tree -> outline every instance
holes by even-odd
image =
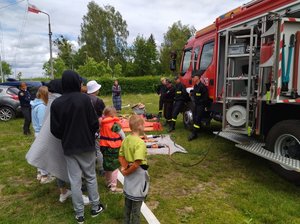
[[[157,56],[158,54],[156,48],[156,44],[153,36],[152,33],[148,39],[146,39],[141,36],[137,36],[133,43],[133,45],[131,50],[131,54],[133,70],[130,75],[135,76],[153,75],[157,72],[155,67],[157,64]]]
[[[91,78],[103,76],[107,76],[111,77],[113,72],[109,65],[103,61],[99,63],[94,60],[94,58],[88,56],[87,61],[84,65],[79,66],[79,67],[77,70],[77,71],[81,76],[86,77],[91,77]]]
[[[18,72],[17,75],[17,79],[20,80],[21,80],[22,74],[23,76],[22,72]]]
[[[6,77],[13,74],[12,73],[12,72],[10,64],[6,63],[8,62],[2,61],[1,62],[2,72],[5,78]]]
[[[74,55],[74,51],[73,49],[74,47],[70,41],[62,35],[60,37],[55,39],[54,44],[58,49],[58,58],[61,58],[65,65],[67,69],[74,69],[73,61]]]
[[[62,74],[64,70],[68,69],[64,63],[64,62],[60,57],[53,59],[53,68],[54,78],[61,78]],[[49,77],[50,77],[51,72],[50,67],[50,62],[48,61],[46,62],[45,62],[43,66],[44,74]]]
[[[188,25],[182,25],[181,21],[178,21],[168,28],[168,30],[166,34],[164,34],[164,40],[162,44],[161,45],[160,56],[160,60],[162,68],[162,71],[167,74],[170,73],[170,68],[171,52],[174,51],[177,53],[177,61],[176,66],[178,71],[178,69],[179,65],[182,54],[181,50],[188,39],[194,34],[196,30],[193,26],[189,27]]]
[[[122,65],[118,63],[118,64],[115,65],[113,71],[113,77],[118,77],[122,76]]]
[[[112,6],[108,5],[103,8],[98,5],[93,1],[87,5],[88,10],[87,14],[83,18],[83,22],[81,25],[81,35],[79,38],[79,42],[84,45],[85,45],[88,56],[92,57],[98,62],[104,61],[108,61],[113,66],[118,63],[123,64],[125,61],[124,53],[127,47],[127,38],[129,34],[126,21],[122,18],[121,14],[117,11]]]

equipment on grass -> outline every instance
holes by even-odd
[[[155,144],[147,145],[146,144],[146,148],[153,148],[155,149],[160,148],[165,148],[165,146],[164,145],[153,143]]]

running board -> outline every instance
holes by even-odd
[[[295,171],[300,172],[300,161],[298,160],[292,159],[285,157],[279,155],[269,151],[264,148],[264,143],[258,142],[258,141],[247,136],[235,133],[225,132],[214,132],[214,134],[218,135],[224,138],[234,142],[238,144],[234,145],[239,148],[254,154],[261,157],[278,164],[282,166],[286,169],[294,170]]]

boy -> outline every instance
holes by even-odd
[[[129,125],[131,130],[131,134],[126,137],[122,143],[119,153],[119,159],[121,166],[121,171],[124,176],[124,184],[125,206],[124,213],[125,211],[125,217],[124,224],[140,224],[140,210],[143,202],[148,192],[149,188],[149,177],[147,171],[148,167],[146,158],[147,154],[146,146],[144,142],[140,137],[140,135],[144,135],[144,120],[138,115],[132,115],[129,120]]]

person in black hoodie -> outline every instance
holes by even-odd
[[[63,71],[62,80],[62,86],[63,92],[62,96],[54,100],[50,109],[50,126],[51,132],[56,138],[61,139],[71,187],[73,207],[76,214],[75,218],[79,224],[84,222],[84,205],[81,188],[82,182],[81,178],[82,174],[86,180],[89,197],[91,204],[91,214],[94,218],[104,210],[104,206],[100,203],[95,168],[95,134],[99,127],[98,118],[93,107],[90,99],[87,95],[80,92],[81,86],[80,76],[76,72],[69,70]]]

